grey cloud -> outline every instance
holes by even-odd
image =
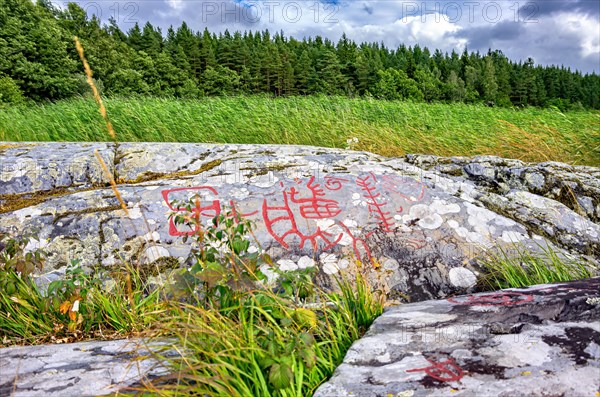
[[[525,27],[520,23],[509,20],[506,20],[498,23],[463,29],[456,34],[455,36],[467,39],[468,44],[468,48],[473,49],[486,50],[490,48],[494,49],[494,43],[498,45],[497,41],[509,41],[514,40],[518,42],[518,38],[525,33]]]
[[[529,1],[520,5],[519,12],[521,18],[536,18],[539,16],[543,16],[550,15],[562,12],[579,12],[594,16],[600,15],[600,1],[596,0],[538,0],[536,1]]]

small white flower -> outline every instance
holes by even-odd
[[[255,245],[250,245],[247,251],[247,253],[251,254],[254,253],[255,253],[259,251],[258,247],[254,246]]]
[[[79,308],[79,302],[80,302],[79,300],[75,300],[72,306],[71,311],[74,312],[78,312]]]

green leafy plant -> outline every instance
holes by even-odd
[[[156,380],[143,389],[153,395],[165,396],[208,395],[245,396],[308,396],[313,394],[317,387],[329,377],[340,363],[352,342],[361,336],[370,324],[382,311],[382,307],[363,277],[346,282],[341,288],[358,288],[352,292],[341,293],[326,293],[315,288],[315,300],[309,304],[302,305],[291,298],[281,296],[266,288],[241,292],[240,304],[225,309],[214,306],[203,306],[180,304],[172,311],[172,315],[163,325],[174,332],[178,339],[177,349],[181,356],[163,355],[163,359],[170,363],[172,375]]]
[[[291,298],[298,302],[313,297],[315,293],[314,278],[316,271],[316,267],[308,267],[308,268],[291,271],[287,271],[273,270],[279,275],[280,295]]]
[[[42,250],[37,249],[31,250],[26,249],[34,239],[28,236],[20,238],[11,238],[5,237],[0,240],[0,270],[8,271],[12,271],[26,276],[32,274],[36,269],[41,270],[44,262],[45,256]]]
[[[238,301],[240,292],[254,289],[257,282],[266,280],[265,275],[261,272],[260,267],[265,264],[270,265],[272,261],[268,255],[257,248],[251,253],[249,249],[251,244],[252,226],[251,222],[240,217],[234,208],[226,208],[207,225],[203,225],[200,214],[200,199],[197,195],[185,202],[173,201],[170,205],[181,210],[170,214],[176,226],[185,227],[194,230],[193,234],[184,236],[184,242],[191,241],[192,245],[192,254],[195,258],[195,262],[188,271],[192,277],[187,277],[189,289],[198,289],[205,303],[213,303],[220,307],[235,305]]]
[[[66,270],[65,278],[51,282],[48,287],[47,297],[51,302],[53,309],[61,314],[68,323],[68,331],[73,332],[79,328],[84,327],[89,330],[89,326],[93,323],[95,314],[93,310],[93,305],[89,296],[91,291],[100,287],[100,279],[94,276],[85,274],[78,261],[72,261]]]

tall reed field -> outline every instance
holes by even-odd
[[[349,139],[356,138],[353,149],[369,151],[386,156],[401,156],[407,153],[422,153],[446,156],[494,155],[531,162],[558,161],[579,165],[600,165],[600,111],[575,111],[563,113],[555,109],[528,108],[524,109],[498,108],[475,105],[437,103],[433,104],[318,96],[281,98],[275,99],[262,96],[247,97],[213,97],[195,100],[160,99],[156,98],[108,99],[104,101],[120,141],[287,144],[345,148]],[[82,98],[50,104],[0,109],[0,141],[111,141],[94,100]]]

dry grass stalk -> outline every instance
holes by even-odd
[[[105,122],[109,134],[113,141],[117,144],[117,136],[111,123],[99,92],[93,80],[93,73],[85,57],[84,50],[77,36],[74,39],[78,53],[82,61],[87,81],[92,90],[94,98],[98,106],[99,111]],[[118,200],[125,214],[130,220],[135,231],[137,231],[137,228],[131,219],[126,205],[119,191],[113,175],[97,150],[94,153],[98,160],[110,184],[115,196]],[[142,212],[147,230],[150,236],[152,231],[146,217]],[[156,242],[152,240],[152,244],[156,247]]]
[[[106,124],[108,132],[112,139],[116,142],[116,134],[108,117],[106,109],[102,101],[102,99],[92,77],[93,73],[86,59],[84,54],[84,50],[78,38],[79,37],[74,37],[75,42],[78,53],[83,64],[86,77],[87,81],[91,88],[93,93],[94,98],[99,107],[99,111],[103,118]]]
[[[97,149],[96,149],[94,153],[102,168],[108,180],[115,195],[119,202],[121,207],[127,216],[129,217],[129,212],[127,207],[119,191],[116,183],[113,176],[109,170],[104,160]]]

